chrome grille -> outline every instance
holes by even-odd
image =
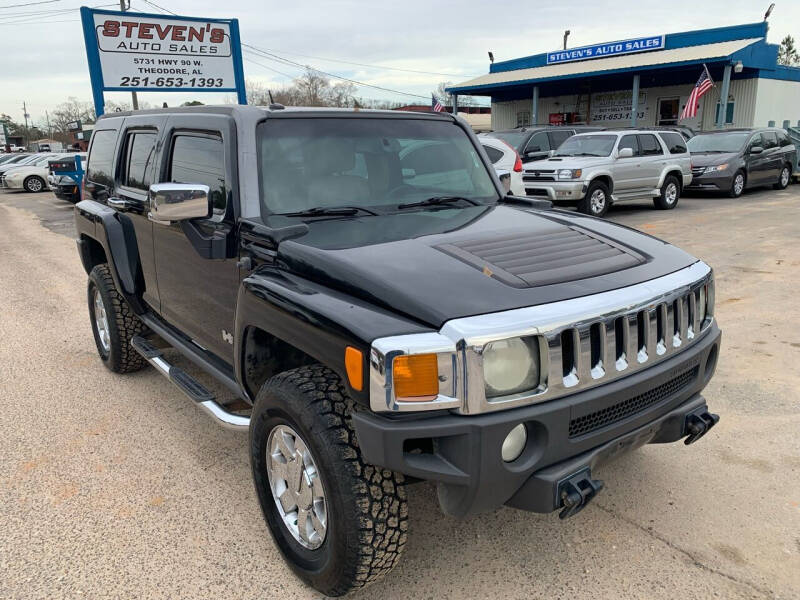
[[[525,170],[523,177],[523,181],[555,181],[555,170],[539,170],[533,169],[531,170]]]
[[[704,173],[706,169],[706,167],[700,166],[692,166],[691,168],[691,172],[693,176],[698,176]]]

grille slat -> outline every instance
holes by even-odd
[[[569,426],[569,437],[572,438],[587,434],[630,417],[674,396],[689,387],[697,378],[699,367],[695,366],[660,385],[647,391],[597,411],[571,419]]]

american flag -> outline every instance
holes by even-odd
[[[431,108],[433,112],[443,112],[444,108],[437,98],[432,94],[432,97]]]
[[[703,64],[703,70],[696,84],[691,93],[681,114],[680,119],[692,118],[696,117],[700,98],[712,87],[714,83],[709,74],[707,67]]]

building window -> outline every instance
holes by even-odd
[[[734,101],[732,100],[727,103],[726,112],[725,124],[733,124],[734,120]],[[715,112],[715,117],[714,122],[717,123],[719,119],[720,111],[720,104],[721,103],[717,102]]]
[[[516,127],[523,127],[531,125],[530,115],[530,111],[519,111],[516,115]]]

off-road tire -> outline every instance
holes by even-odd
[[[108,265],[104,263],[95,266],[90,272],[87,289],[87,294],[90,320],[97,349],[101,359],[107,368],[116,373],[128,373],[138,371],[147,365],[147,361],[131,346],[131,338],[146,331],[146,326],[131,310],[127,303],[116,289]],[[99,291],[106,312],[110,342],[110,347],[107,351],[101,342],[95,316],[94,294],[95,290]]]
[[[745,173],[739,169],[734,175],[731,181],[731,186],[728,191],[728,196],[732,198],[737,198],[741,196],[744,190],[747,183],[747,179]],[[736,180],[741,174],[742,180],[742,187],[737,192]]]
[[[24,190],[31,193],[35,193],[45,191],[47,188],[45,181],[40,177],[33,175],[26,178],[23,182],[23,186]]]
[[[578,211],[596,217],[603,217],[607,212],[610,206],[611,196],[609,189],[602,181],[595,181],[590,184],[584,197],[578,203],[577,207]],[[596,192],[601,192],[604,197],[604,201],[602,208],[598,209],[596,204],[593,205],[592,198]]]
[[[780,190],[785,189],[790,184],[792,175],[792,167],[787,163],[782,166],[782,167],[778,177],[778,181],[773,184],[773,189]],[[788,176],[786,176],[784,184],[784,172],[788,172]]]
[[[274,540],[286,560],[297,575],[320,592],[329,596],[340,596],[354,589],[362,587],[385,575],[397,564],[406,542],[408,522],[408,509],[403,475],[364,463],[351,420],[353,403],[337,374],[321,365],[310,365],[280,373],[266,382],[258,393],[250,424],[250,454],[255,486],[264,516]],[[290,532],[279,513],[271,490],[267,467],[267,444],[270,432],[279,425],[287,425],[297,432],[311,453],[323,483],[327,512],[327,528],[323,543],[313,551],[303,547]]]
[[[681,189],[680,183],[675,175],[668,175],[662,184],[660,196],[653,199],[654,206],[660,210],[668,210],[676,208],[680,199]]]

